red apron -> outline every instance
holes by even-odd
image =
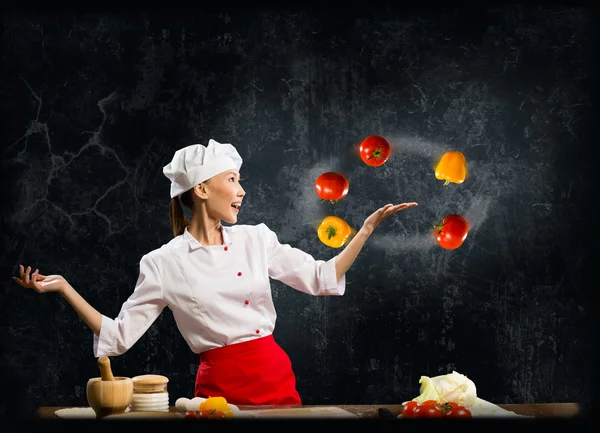
[[[230,403],[237,405],[302,405],[301,400],[296,388],[296,379],[292,370],[290,358],[275,341],[272,335],[248,341],[221,347],[209,350],[200,354],[200,363],[197,373],[195,387],[195,396],[206,398],[210,396],[222,396]]]

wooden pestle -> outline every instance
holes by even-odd
[[[98,364],[100,369],[101,375],[103,381],[114,381],[115,379],[112,372],[109,359],[107,356],[103,356],[98,359]]]

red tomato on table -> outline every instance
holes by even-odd
[[[391,147],[385,138],[376,135],[372,135],[365,138],[360,145],[359,152],[360,152],[360,156],[363,162],[370,166],[382,166],[387,160],[391,153]]]
[[[466,408],[461,406],[455,406],[444,414],[444,416],[448,417],[459,418],[472,418],[472,415],[469,409]]]
[[[401,414],[404,417],[411,418],[409,417],[414,417],[414,412],[419,406],[420,405],[416,402],[414,401],[410,401],[406,403],[403,406]]]
[[[349,188],[349,181],[342,174],[335,172],[325,172],[316,179],[315,188],[317,194],[322,200],[336,201],[342,199],[347,195]]]
[[[445,249],[453,250],[461,246],[466,238],[469,230],[469,226],[466,220],[462,216],[455,214],[446,216],[439,224],[434,225],[434,233],[438,244]]]
[[[438,406],[429,404],[430,405],[421,405],[416,408],[414,412],[414,418],[442,418],[443,414],[442,410]]]

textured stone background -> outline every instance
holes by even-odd
[[[385,221],[371,237],[347,275],[347,294],[341,298],[309,297],[273,280],[272,288],[279,316],[275,336],[292,358],[305,404],[399,403],[418,395],[420,375],[436,376],[456,370],[474,380],[481,398],[498,403],[591,401],[594,395],[596,322],[591,310],[598,284],[592,273],[590,226],[598,219],[593,210],[597,196],[592,139],[592,96],[596,39],[594,15],[584,9],[503,8],[465,13],[358,13],[335,17],[294,10],[186,15],[22,14],[5,17],[2,54],[3,180],[2,280],[0,298],[4,380],[14,393],[1,410],[30,414],[41,405],[86,405],[85,383],[100,373],[92,353],[92,333],[62,298],[23,290],[11,280],[20,263],[62,275],[99,311],[114,318],[135,284],[140,256],[170,240],[168,181],[161,173],[177,148],[211,139],[235,144],[244,159],[242,182],[248,194],[238,221],[245,224],[266,223],[285,242],[325,260],[338,253],[319,242],[314,225],[327,214],[339,215],[356,228],[377,208],[389,202],[416,201],[420,204]],[[168,309],[129,352],[112,360],[113,372],[126,376],[151,373],[168,375],[170,398],[192,397],[197,361],[178,332]],[[465,245],[453,252],[439,248],[431,235],[431,226],[450,212],[463,214],[472,224]],[[462,150],[470,166],[465,184],[445,186],[433,176],[434,163],[444,151]],[[350,179],[350,194],[338,204],[320,203],[313,182],[324,171],[340,171]],[[383,167],[368,167],[358,159],[357,144],[369,134],[381,134],[392,142],[393,154]]]

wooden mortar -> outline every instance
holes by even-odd
[[[98,360],[101,376],[88,379],[86,390],[86,395],[88,403],[96,414],[96,418],[99,419],[111,415],[120,414],[125,412],[132,400],[133,392],[133,379],[125,377],[115,377],[112,372],[108,356],[102,356]]]

